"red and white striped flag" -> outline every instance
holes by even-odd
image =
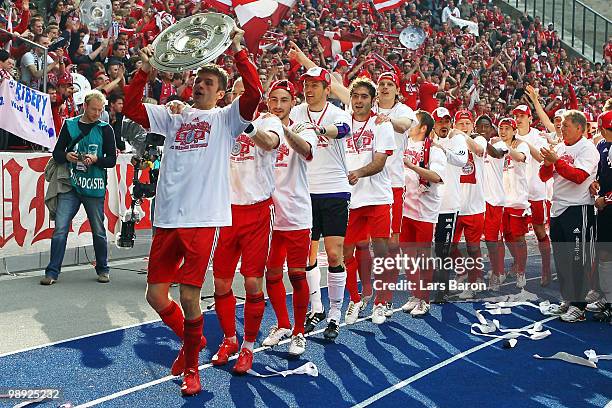
[[[407,0],[373,0],[373,3],[375,8],[378,12],[382,12],[394,9],[399,7],[404,4]]]
[[[232,4],[241,27],[245,32],[245,41],[249,50],[253,53],[259,53],[259,43],[262,38],[269,28],[278,26],[281,21],[297,0],[233,0]]]
[[[327,57],[335,57],[340,54],[346,51],[351,51],[353,55],[356,54],[356,47],[362,43],[356,42],[340,40],[338,39],[340,38],[338,33],[330,31],[326,31],[323,33],[318,34],[319,40],[324,49],[324,55]]]
[[[219,11],[226,14],[231,14],[232,8],[232,0],[205,0],[205,3],[213,7]]]

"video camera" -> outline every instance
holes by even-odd
[[[134,167],[133,186],[131,194],[132,198],[131,206],[127,213],[123,217],[120,235],[116,243],[118,247],[127,248],[133,248],[135,239],[135,224],[139,222],[144,215],[143,210],[135,208],[141,204],[145,198],[151,198],[155,196],[156,190],[156,186],[159,175],[159,168],[151,165],[162,160],[162,153],[158,147],[163,145],[165,136],[153,133],[147,133],[146,138],[146,143],[144,149],[132,157],[131,162]],[[151,167],[150,172],[150,183],[144,183],[139,180],[139,172],[147,167]]]

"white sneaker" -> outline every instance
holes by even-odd
[[[420,317],[425,315],[429,312],[430,308],[430,306],[427,302],[423,300],[419,300],[419,302],[417,306],[410,312],[411,316],[416,317]]]
[[[372,298],[372,295],[366,296],[361,295],[361,305],[359,311],[359,312],[363,312],[367,307],[369,302]]]
[[[385,305],[381,303],[374,305],[372,316],[372,322],[376,324],[383,324],[386,320],[385,309]]]
[[[276,345],[282,340],[289,337],[293,331],[291,329],[283,328],[279,328],[276,326],[272,326],[270,329],[269,334],[262,343],[263,346],[267,346],[271,347]]]
[[[501,275],[492,274],[489,280],[489,287],[488,287],[490,291],[498,291],[500,287],[501,283]]]
[[[549,308],[549,312],[554,314],[561,315],[565,314],[568,310],[570,306],[568,302],[562,301],[559,305],[555,304],[551,304]]]
[[[600,299],[601,297],[601,295],[595,290],[590,289],[585,298],[585,301],[588,303],[593,303]]]
[[[458,296],[459,299],[464,300],[474,299],[475,295],[475,293],[473,290],[469,289],[465,289],[465,290],[461,292]]]
[[[357,321],[360,309],[361,309],[362,302],[360,301],[356,303],[350,300],[347,310],[345,314],[345,323],[348,325],[353,324]]]
[[[516,276],[516,284],[517,288],[524,288],[526,285],[526,274],[524,273],[517,273]]]
[[[304,353],[305,352],[306,340],[303,334],[299,332],[299,334],[292,336],[291,342],[288,351],[290,355],[294,356],[298,356]]]
[[[408,302],[404,304],[401,308],[403,312],[408,313],[410,313],[419,303],[419,299],[415,297],[411,297],[408,301]]]
[[[586,306],[586,310],[590,312],[594,312],[595,313],[604,311],[606,308],[606,300],[603,298],[600,299],[594,302],[590,303]]]
[[[569,323],[584,321],[586,320],[585,312],[577,307],[575,306],[569,306],[569,307],[568,311],[560,316],[560,319],[565,322],[571,322]]]
[[[385,305],[385,317],[387,317],[387,318],[392,316],[394,312],[393,305],[391,302],[387,302]]]

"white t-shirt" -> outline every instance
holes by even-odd
[[[527,170],[532,160],[529,147],[525,142],[520,142],[515,150],[524,154],[526,158],[526,162],[518,162],[511,158],[508,153],[505,157],[503,171],[503,180],[506,199],[505,207],[524,209],[531,207],[528,198],[528,185]]]
[[[553,195],[551,213],[551,217],[556,217],[562,214],[569,206],[586,205],[594,205],[594,199],[589,192],[589,186],[595,180],[596,172],[600,157],[596,147],[591,141],[583,137],[578,142],[571,146],[567,146],[564,142],[556,145],[555,150],[561,161],[564,160],[576,168],[586,171],[589,175],[583,183],[577,184],[562,177],[555,170],[553,173]]]
[[[384,153],[392,156],[396,148],[394,140],[394,133],[392,125],[387,122],[375,125],[376,116],[372,115],[367,121],[362,122],[351,120],[352,133],[347,139],[346,157],[349,171],[354,171],[371,163],[375,153]],[[353,209],[372,205],[393,204],[393,197],[389,172],[386,166],[378,173],[371,176],[360,178],[352,188],[349,208]]]
[[[256,146],[253,140],[243,132],[237,139],[232,148],[230,159],[231,205],[249,205],[261,202],[271,197],[274,190],[274,172],[277,150],[266,151]],[[264,131],[276,133],[281,139],[283,132],[282,123],[278,117],[271,115],[265,118],[259,117],[252,122],[255,127]]]
[[[281,231],[308,229],[312,227],[312,217],[311,200],[308,187],[307,170],[307,160],[288,146],[283,135],[277,154],[275,170],[275,179],[276,187],[273,194],[273,198],[275,206],[275,215],[273,229]],[[300,133],[301,137],[311,145],[311,159],[308,164],[312,163],[316,151],[317,137],[313,130],[308,129]]]
[[[21,74],[20,78],[21,82],[34,89],[39,89],[43,81],[42,77],[37,79],[33,77],[29,68],[30,65],[34,65],[35,69],[39,70],[43,69],[43,62],[44,60],[42,55],[38,56],[35,52],[31,51],[24,54],[21,59],[20,70]],[[52,57],[47,56],[47,65],[52,64],[54,61]]]
[[[403,204],[403,216],[419,221],[433,223],[437,224],[442,197],[440,188],[446,181],[445,177],[447,166],[447,157],[441,149],[433,145],[430,150],[429,165],[428,169],[433,171],[439,175],[442,179],[442,183],[430,183],[426,190],[421,187],[419,182],[420,178],[418,174],[406,166],[404,168],[406,191]],[[424,141],[414,141],[408,137],[402,157],[409,160],[414,164],[420,163],[423,159],[423,153]]]
[[[229,155],[236,139],[250,123],[240,117],[238,98],[228,107],[203,110],[188,107],[179,115],[173,114],[164,106],[144,104],[151,127],[151,132],[158,133],[166,136],[164,144],[164,157],[161,163],[157,188],[154,226],[163,228],[231,226],[230,186],[229,175]]]
[[[484,156],[484,167],[485,177],[484,194],[486,203],[492,206],[505,206],[504,180],[503,177],[505,156],[498,159],[491,156],[485,151]],[[503,141],[498,141],[492,146],[501,151],[507,148]]]
[[[346,141],[342,139],[329,139],[324,136],[318,136],[317,153],[308,168],[308,177],[310,193],[315,194],[350,192],[352,187],[348,184],[346,158]],[[301,104],[291,109],[290,118],[294,123],[310,122],[322,126],[327,126],[339,122],[350,124],[351,120],[350,114],[328,102],[321,112],[310,112],[306,103]]]
[[[440,210],[440,214],[457,213],[461,206],[461,191],[459,182],[462,167],[466,165],[468,156],[468,148],[464,137],[460,135],[455,135],[452,137],[440,138],[436,136],[433,141],[444,147],[446,155],[447,161],[446,177],[443,184],[438,186],[442,200]]]
[[[465,166],[462,167],[460,177],[462,204],[458,215],[471,215],[484,213],[486,208],[484,196],[484,158],[478,156],[472,152],[468,152],[468,160]],[[484,149],[486,149],[487,142],[485,138],[481,136],[477,136],[473,140]]]
[[[546,191],[546,185],[539,177],[539,170],[541,163],[532,158],[527,169],[527,174],[529,186],[529,200],[534,201],[538,201],[545,200],[547,196]],[[516,137],[520,140],[524,140],[533,146],[538,150],[543,147],[547,147],[548,143],[545,137],[541,136],[540,131],[532,127],[526,135]]]
[[[397,188],[404,186],[404,166],[401,154],[394,154],[388,158],[385,165],[388,169],[392,182],[392,187]],[[411,119],[413,124],[417,123],[416,116],[413,110],[409,107],[402,103],[398,102],[390,109],[386,109],[375,106],[375,112],[384,114],[393,119],[401,118],[405,117]],[[407,136],[407,133],[399,133],[394,131],[394,136],[397,152],[403,152]]]

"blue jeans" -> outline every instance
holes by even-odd
[[[60,273],[66,247],[68,232],[72,221],[79,209],[82,202],[85,209],[93,234],[93,243],[96,260],[96,271],[98,275],[109,273],[108,261],[108,251],[106,237],[106,232],[104,226],[104,197],[96,198],[82,196],[72,190],[66,193],[59,193],[58,198],[54,231],[51,242],[50,261],[45,271],[45,276],[57,279]]]

